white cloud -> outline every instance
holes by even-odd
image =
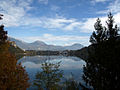
[[[47,5],[48,4],[48,0],[38,0],[40,4],[41,3]]]
[[[91,27],[94,25],[91,23],[93,23],[92,19],[89,19],[84,22],[78,21],[77,19],[71,18],[68,19],[68,18],[57,16],[53,18],[45,17],[30,17],[27,12],[28,11],[35,7],[32,7],[30,6],[32,2],[32,0],[25,0],[27,1],[19,0],[1,0],[0,3],[0,7],[2,10],[3,15],[4,13],[3,25],[4,23],[6,27],[19,26],[27,26],[36,27],[36,26],[49,29],[53,29],[70,30],[79,30],[84,29],[83,33],[88,31],[88,29],[94,30]],[[40,2],[43,2],[43,0],[40,0]],[[87,31],[85,31],[86,29]]]
[[[32,7],[30,6],[32,2],[32,0],[25,0],[27,1],[19,0],[1,0],[0,2],[0,6],[1,10],[0,10],[4,16],[4,18],[2,22],[6,27],[23,26],[32,26],[30,27],[35,26],[33,27],[37,26],[50,29],[54,29],[58,28],[64,30],[73,30],[77,28],[81,23],[82,22],[76,21],[78,20],[72,18],[68,19],[63,17],[57,16],[55,18],[43,17],[33,17],[28,14],[27,11],[28,11],[35,7]],[[51,8],[55,10],[59,8],[57,7],[53,7],[54,8]],[[42,0],[39,1],[42,2]]]
[[[78,30],[85,33],[91,33],[94,29],[94,23],[95,23],[97,18],[87,18],[86,20],[82,21],[78,21],[77,19],[73,18],[68,18],[57,16],[53,18],[45,17],[36,17],[28,16],[30,15],[26,12],[32,9],[33,8],[35,7],[31,7],[32,0],[25,0],[27,1],[19,0],[1,0],[0,3],[0,9],[1,7],[0,11],[4,14],[3,24],[6,24],[4,25],[8,27],[17,26],[27,26],[36,27],[36,26],[49,29],[53,29],[70,30]],[[114,7],[113,10],[116,8],[117,8],[115,12],[117,12],[119,10],[120,4],[119,6],[118,0],[116,0],[114,4],[108,7],[110,8]],[[120,25],[119,19],[120,20],[119,16],[120,14],[118,13],[114,15],[114,16],[116,23]],[[107,18],[106,16],[102,17],[99,17],[103,20],[101,20],[103,24],[104,26],[105,24],[105,20],[106,22]],[[40,0],[41,2],[44,0]],[[117,5],[118,7],[116,7]]]
[[[1,12],[4,16],[3,22],[1,22],[7,26],[7,27],[12,26],[19,26],[22,19],[23,18],[26,16],[27,16],[27,11],[33,8],[29,5],[32,3],[32,0],[25,0],[27,1],[19,0],[2,0],[0,1],[0,5],[1,11],[0,9]]]
[[[93,0],[91,1],[93,4],[102,2],[102,3],[107,1],[109,0]]]
[[[84,32],[88,33],[93,31],[94,29],[94,23],[95,23],[97,18],[89,18],[87,19],[86,20],[86,21],[82,23],[81,30],[83,32]]]
[[[118,13],[114,15],[115,23],[118,24],[119,28],[120,26],[120,13]]]
[[[110,3],[109,7],[108,5],[108,11],[109,9],[112,13],[116,13],[120,12],[120,0],[115,0],[115,2],[114,3]]]
[[[4,18],[2,22],[6,27],[22,26],[29,26],[33,27],[31,26],[37,27],[35,26],[51,29],[56,29],[58,28],[64,30],[73,30],[77,28],[78,30],[79,28],[77,27],[80,27],[81,22],[76,20],[76,19],[71,18],[69,19],[63,17],[57,16],[53,18],[45,17],[34,17],[30,16],[27,12],[28,11],[34,8],[35,7],[31,7],[32,0],[25,0],[27,1],[23,0],[1,0],[0,2],[0,6],[1,10],[0,10],[4,16]],[[39,0],[40,3],[44,3],[43,2],[47,4],[48,0]],[[60,8],[56,6],[52,6],[52,10],[56,10]]]
[[[82,23],[80,30],[81,28],[81,32],[89,33],[93,32],[94,29],[95,31],[94,27],[95,21],[96,23],[97,18],[90,18],[86,19],[86,21]],[[113,15],[114,21],[114,25],[117,24],[119,28],[120,26],[120,13],[115,14]],[[101,23],[103,26],[107,26],[106,22],[108,18],[107,15],[102,17],[97,17],[100,18],[101,22]]]
[[[78,30],[81,24],[81,22],[77,21],[78,20],[71,18],[73,19],[68,19],[63,17],[61,18],[41,18],[45,20],[41,20],[44,22],[42,22],[42,26],[45,28],[53,29],[58,28],[64,30],[75,30],[77,28]]]
[[[119,13],[120,11],[120,0],[115,0],[115,1],[109,4],[105,10],[99,11],[96,13],[101,14],[105,14],[109,12],[115,13]]]
[[[78,29],[80,29],[80,26],[83,24],[80,22],[74,22],[70,24],[63,29],[66,30],[73,30],[77,28]]]
[[[52,5],[51,8],[52,11],[56,11],[60,10],[60,7],[55,5]]]
[[[105,21],[101,23],[104,23],[105,26],[105,22],[107,20],[107,13],[112,12],[113,13],[114,21],[115,21],[114,25],[117,24],[120,28],[120,0],[115,0],[110,3],[108,5],[105,10],[99,11],[98,10],[97,14],[106,14],[106,16],[102,17],[101,16],[102,21]]]
[[[101,22],[102,25],[105,26],[106,26],[107,16],[103,16],[103,17],[91,18],[86,19],[85,23],[84,21],[81,27],[81,32],[90,33],[94,31],[95,29],[94,30],[94,25],[97,19],[98,18],[100,18]]]
[[[104,2],[109,0],[95,0],[95,2]]]
[[[49,44],[53,44],[54,42],[54,45],[63,45],[61,46],[70,45],[76,43],[80,43],[84,45],[88,45],[89,43],[89,36],[81,36],[67,35],[56,36],[51,34],[44,34],[41,36],[27,37],[23,37],[20,39],[27,41],[33,41],[34,39],[34,41],[38,40],[43,41]]]

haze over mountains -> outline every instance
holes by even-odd
[[[10,42],[11,41],[15,41],[16,45],[20,47],[21,49],[28,50],[40,50],[47,51],[45,50],[55,51],[68,50],[76,50],[80,49],[84,47],[83,45],[77,43],[70,46],[58,46],[52,45],[48,45],[45,43],[41,41],[37,41],[30,43],[24,42],[24,41],[9,37]]]

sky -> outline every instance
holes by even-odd
[[[95,24],[97,18],[100,18],[102,22],[103,26],[106,26],[107,14],[111,11],[114,16],[115,22],[119,27],[120,25],[120,0],[0,0],[0,13],[4,15],[3,19],[0,23],[5,25],[5,30],[9,31],[8,32],[8,36],[16,38],[30,43],[35,41],[38,40],[43,41],[48,44],[59,45],[65,46],[67,45],[71,45],[75,43],[79,43],[85,45],[83,46],[87,46],[91,43],[89,43],[89,38],[92,33],[94,30],[94,22]]]

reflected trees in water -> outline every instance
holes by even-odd
[[[40,89],[46,89],[44,88],[51,90],[58,90],[60,87],[59,81],[60,83],[62,76],[63,78],[63,71],[59,69],[60,65],[60,62],[56,63],[56,64],[45,62],[44,64],[43,62],[41,69],[42,67],[42,71],[37,73],[36,76],[36,80],[34,81],[34,85],[38,87]]]
[[[61,71],[59,68],[60,66],[60,62],[54,64],[49,62],[45,62],[44,64],[43,62],[41,69],[43,70],[39,72],[36,74],[36,79],[34,81],[34,85],[37,86],[38,89],[41,90],[89,90],[88,88],[83,85],[79,82],[74,79],[74,76],[71,72],[70,76],[71,74],[71,77],[67,79],[63,77],[64,73],[62,69]]]

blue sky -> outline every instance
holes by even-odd
[[[96,20],[96,18],[100,17],[104,26],[105,24],[106,26],[105,22],[107,19],[107,15],[110,11],[113,13],[115,20],[118,25],[120,25],[120,0],[0,0],[0,11],[4,16],[3,20],[0,23],[5,25],[5,30],[9,31],[8,32],[8,35],[15,38],[28,42],[32,42],[38,40],[43,41],[48,44],[60,45],[64,46],[66,45],[70,45],[76,43],[80,43],[86,46],[89,45],[89,38],[91,34],[94,29],[94,24]]]

